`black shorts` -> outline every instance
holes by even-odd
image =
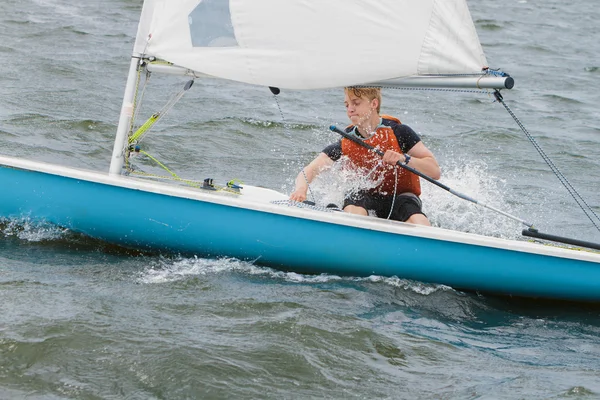
[[[396,196],[395,202],[393,195],[383,195],[366,191],[360,191],[346,197],[342,208],[351,205],[362,207],[368,211],[372,210],[376,213],[377,217],[387,219],[389,215],[390,219],[404,222],[410,218],[413,214],[421,214],[426,215],[422,211],[422,203],[418,196],[411,193],[404,193]],[[390,216],[392,204],[394,209]]]

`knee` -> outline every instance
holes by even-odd
[[[414,224],[418,224],[422,225],[431,226],[431,224],[426,216],[422,214],[412,214],[405,222]]]
[[[352,205],[348,205],[342,210],[345,212],[362,215],[368,215],[368,214],[367,210],[361,207]]]

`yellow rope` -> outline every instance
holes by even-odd
[[[147,172],[138,171],[128,168],[129,173],[132,174],[154,178],[175,180],[183,183],[189,186],[201,189],[206,189],[202,182],[180,178],[177,174],[173,172],[165,165],[145,151],[139,149],[139,152],[145,155],[170,174],[172,176],[168,176],[146,173]],[[226,186],[211,185],[211,189],[218,191],[225,191],[236,194],[241,194],[239,188],[235,188],[235,186],[242,187],[236,184],[242,182],[234,178],[233,180],[229,181]]]
[[[155,113],[134,133],[129,137],[129,142],[130,144],[134,142],[146,132],[158,119],[160,115],[159,113]]]
[[[135,123],[134,118],[131,118],[130,125],[128,142],[130,146],[126,149],[125,156],[125,168],[130,174],[153,178],[174,180],[195,188],[204,189],[209,188],[216,191],[226,191],[235,194],[240,194],[241,184],[242,182],[236,179],[227,182],[226,186],[220,186],[212,184],[208,187],[202,182],[180,178],[177,174],[173,172],[164,164],[148,153],[142,150],[137,147],[134,151],[132,144],[136,142],[139,138],[149,130],[160,117],[161,113],[155,113],[142,125],[132,134]],[[163,169],[168,172],[171,176],[166,176],[137,171],[132,168],[130,162],[130,155],[132,151],[138,152],[144,155],[153,161]],[[135,116],[135,111],[138,105],[139,88],[141,80],[142,68],[138,68],[138,73],[136,79],[133,107]],[[155,64],[171,64],[167,62],[155,62]]]
[[[152,156],[146,152],[142,150],[139,151],[139,152],[145,155],[156,163],[166,171],[173,177],[173,179],[180,181],[183,181],[183,179],[182,179],[173,172],[169,170],[169,168]]]

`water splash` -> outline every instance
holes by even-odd
[[[157,259],[145,270],[140,273],[138,282],[145,284],[156,284],[183,281],[191,278],[208,277],[222,274],[235,273],[250,276],[261,276],[270,280],[301,284],[348,283],[380,283],[427,296],[440,291],[454,290],[446,286],[422,283],[395,277],[386,277],[374,275],[367,277],[343,277],[335,275],[325,274],[316,275],[282,271],[266,267],[257,266],[252,263],[232,258],[211,259],[198,257],[171,259],[161,257]]]
[[[367,278],[357,278],[360,280],[367,280],[371,282],[377,283],[381,282],[388,285],[415,292],[415,293],[427,296],[440,291],[455,291],[451,287],[438,284],[428,284],[420,282],[403,279],[396,277],[385,277],[373,275]]]
[[[190,258],[180,258],[175,260],[161,257],[151,264],[149,268],[142,272],[138,280],[142,283],[164,283],[180,281],[192,277],[205,276],[238,271],[249,274],[264,274],[271,270],[267,268],[257,267],[250,263],[230,258],[209,259],[196,257]]]
[[[50,241],[64,238],[70,232],[68,229],[59,227],[50,223],[43,221],[34,221],[27,217],[25,217],[14,219],[9,219],[2,217],[4,218],[0,218],[0,232],[7,237],[13,236],[25,241],[32,242]]]
[[[335,204],[341,208],[346,194],[356,193],[361,190],[366,190],[374,188],[381,183],[381,178],[377,180],[372,179],[372,175],[367,171],[357,173],[357,172],[350,164],[351,162],[346,157],[342,157],[339,161],[333,164],[331,168],[319,174],[311,184],[309,195],[309,200],[315,201],[318,206],[325,207],[330,204]]]
[[[517,238],[522,226],[517,222],[486,208],[459,198],[421,179],[423,192],[421,196],[424,206],[423,210],[430,220],[432,225],[449,229],[507,238]],[[514,215],[518,217],[518,211],[512,209],[514,202],[510,198],[508,182],[493,175],[484,162],[464,162],[459,160],[454,164],[446,162],[441,182],[457,191],[468,195],[480,202]],[[308,199],[315,202],[317,206],[325,207],[332,203],[341,207],[346,193],[351,193],[375,187],[379,183],[370,179],[364,174],[358,174],[350,168],[347,160],[333,164],[330,169],[319,174],[311,184]]]
[[[519,223],[491,210],[459,198],[446,191],[440,189],[424,181],[422,197],[425,212],[434,226],[461,231],[507,238],[516,238],[520,227]],[[460,162],[456,165],[449,165],[444,169],[442,182],[454,190],[470,196],[480,202],[516,216],[508,196],[508,186],[506,181],[496,177],[488,171],[488,166],[482,162]]]
[[[306,275],[293,272],[288,272],[280,271],[267,267],[258,266],[253,263],[232,258],[224,258],[212,259],[199,257],[171,259],[161,257],[154,262],[149,268],[142,272],[138,280],[141,283],[151,284],[175,282],[202,276],[211,276],[229,273],[238,273],[250,276],[263,276],[269,279],[279,280],[296,283],[323,283],[342,280],[339,276],[323,274],[319,275]]]

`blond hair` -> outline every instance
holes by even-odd
[[[352,93],[356,97],[361,98],[365,98],[372,102],[373,98],[378,100],[377,113],[380,114],[381,100],[381,88],[377,87],[345,87],[344,89],[345,93]]]

